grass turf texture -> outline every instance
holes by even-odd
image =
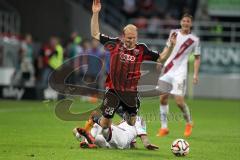
[[[160,124],[158,119],[159,109],[159,103],[157,98],[152,99],[146,99],[142,100],[141,114],[147,119],[147,128],[151,142],[158,145],[161,148],[157,151],[149,151],[144,148],[139,140],[138,145],[139,149],[133,150],[93,149],[80,149],[79,144],[72,135],[71,131],[77,125],[82,125],[84,122],[71,122],[63,121],[57,118],[54,113],[55,102],[10,101],[0,100],[0,159],[23,160],[31,159],[44,160],[57,160],[61,159],[72,160],[80,159],[87,160],[128,160],[132,159],[136,160],[167,159],[187,159],[198,160],[202,159],[207,160],[223,160],[227,159],[236,160],[240,159],[240,124],[240,101],[224,100],[187,100],[192,112],[194,123],[193,135],[186,140],[190,143],[190,154],[182,158],[175,157],[170,150],[170,146],[173,140],[183,137],[184,126],[184,122],[181,117],[178,109],[175,105],[173,101],[170,101],[170,108],[169,125],[170,133],[167,137],[161,138],[155,136]],[[95,105],[75,100],[71,111],[85,110]],[[118,117],[115,121],[119,121]]]

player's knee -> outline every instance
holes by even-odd
[[[163,95],[161,96],[160,97],[160,101],[161,105],[167,105],[168,103],[168,95]]]
[[[168,101],[166,100],[162,100],[160,101],[161,105],[167,105],[168,103]]]
[[[108,119],[104,117],[102,117],[101,120],[100,124],[103,129],[109,128],[111,125],[111,119]]]
[[[161,97],[160,100],[161,105],[167,105],[168,103],[168,98],[166,97]]]

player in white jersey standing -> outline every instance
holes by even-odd
[[[170,51],[171,54],[164,65],[163,75],[159,79],[159,86],[161,86],[161,80],[172,84],[172,91],[169,93],[174,96],[177,106],[182,110],[183,116],[186,121],[186,126],[184,134],[185,137],[189,137],[191,135],[193,126],[189,108],[185,102],[184,98],[186,90],[186,84],[188,64],[188,58],[191,53],[195,55],[194,65],[193,84],[198,84],[198,76],[200,64],[200,55],[199,38],[191,33],[192,21],[192,16],[188,14],[184,14],[181,19],[180,23],[181,27],[180,29],[171,30],[169,38],[174,33],[177,37],[175,46],[170,45],[170,41],[168,40],[164,49],[166,51]],[[169,130],[167,124],[167,116],[169,109],[168,100],[169,94],[165,94],[160,96],[160,105],[161,127],[157,135],[162,137],[168,134]]]

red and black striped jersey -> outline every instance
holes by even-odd
[[[106,88],[113,89],[120,91],[137,91],[137,86],[141,75],[140,70],[141,63],[145,60],[154,61],[156,61],[159,57],[159,56],[158,52],[153,51],[148,48],[145,44],[141,43],[137,43],[134,49],[128,49],[124,47],[124,43],[118,38],[111,38],[102,34],[100,34],[100,43],[104,45],[105,49],[109,50],[110,54],[110,71],[107,77],[105,85],[106,85]]]

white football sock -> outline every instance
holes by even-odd
[[[167,128],[168,127],[167,124],[167,115],[169,111],[169,106],[167,105],[160,105],[160,116],[161,124],[161,128]]]

